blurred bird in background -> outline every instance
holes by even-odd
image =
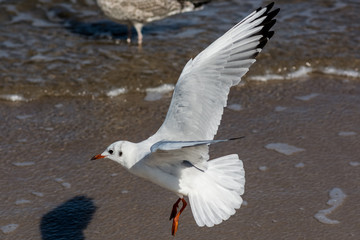
[[[131,43],[131,29],[134,25],[138,36],[138,44],[141,45],[143,40],[142,29],[145,24],[168,17],[168,16],[191,11],[200,10],[204,4],[210,2],[210,0],[130,0],[97,0],[97,2],[104,14],[114,21],[128,26],[128,33],[127,42]]]

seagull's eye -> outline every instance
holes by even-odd
[[[113,154],[113,150],[111,150],[107,151],[111,154]]]
[[[121,150],[119,153],[120,158],[121,157],[123,153],[122,152]]]

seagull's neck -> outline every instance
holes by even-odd
[[[129,170],[137,163],[141,160],[148,154],[150,153],[150,148],[152,144],[145,140],[145,141],[137,143],[128,142],[126,147],[128,156],[127,156],[126,161],[123,166]]]

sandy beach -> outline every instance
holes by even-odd
[[[120,138],[138,142],[154,133],[164,119],[170,99],[170,94],[155,102],[143,102],[144,94],[136,93],[113,98],[96,99],[47,97],[27,103],[1,103],[1,124],[2,140],[9,145],[2,145],[1,168],[1,239],[171,239],[171,223],[168,219],[173,202],[177,199],[175,195],[153,184],[133,176],[112,161],[89,161],[92,155],[99,153],[110,143]],[[231,91],[228,105],[241,104],[241,110],[226,109],[217,138],[245,136],[242,140],[217,145],[211,148],[211,158],[236,152],[244,162],[246,173],[246,190],[243,197],[246,202],[229,220],[212,228],[198,228],[188,207],[182,215],[176,239],[357,239],[360,235],[359,218],[360,144],[360,85],[358,81],[345,82],[341,79],[315,77],[299,81],[250,82]],[[325,217],[339,223],[333,224],[320,223],[314,216],[320,210],[332,208],[326,203],[330,200],[329,191],[338,187],[346,196],[334,210]],[[284,143],[302,150],[288,155],[268,148],[273,143]],[[15,230],[3,233],[12,226]]]

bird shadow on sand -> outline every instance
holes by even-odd
[[[92,217],[96,210],[96,206],[94,204],[92,199],[84,196],[76,196],[57,207],[46,214],[42,217],[40,225],[40,229],[42,237],[42,240],[66,240],[70,239],[75,240],[81,240],[85,239],[83,232],[91,221]]]

